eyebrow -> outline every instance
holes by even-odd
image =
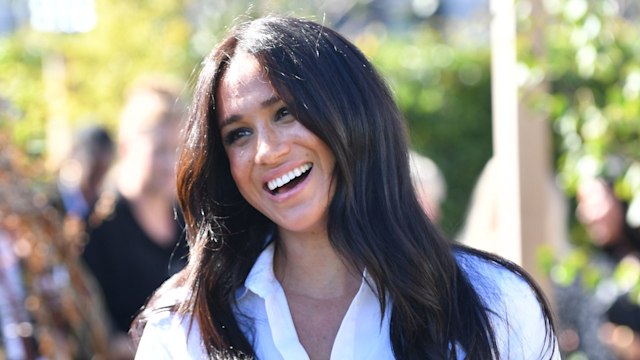
[[[243,115],[233,114],[224,119],[221,123],[220,128],[222,128],[239,120],[243,117],[241,116]],[[282,100],[280,98],[274,95],[268,99],[261,102],[260,107],[265,108],[270,106]]]

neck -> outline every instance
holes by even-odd
[[[325,299],[343,296],[352,293],[359,288],[361,281],[361,273],[344,262],[331,245],[326,233],[317,233],[293,234],[280,230],[274,258],[274,271],[285,292],[320,299]]]
[[[168,198],[157,193],[152,192],[136,191],[130,191],[125,188],[118,188],[119,193],[130,203],[137,207],[142,207],[149,208],[157,206],[163,209],[167,207],[166,204],[171,204],[172,200]]]
[[[118,177],[117,186],[118,192],[131,203],[143,207],[148,207],[159,206],[159,212],[167,208],[167,204],[172,205],[174,199],[168,195],[166,191],[148,189],[143,185],[141,183],[129,180],[124,176]]]

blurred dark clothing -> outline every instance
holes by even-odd
[[[625,325],[637,333],[640,333],[640,306],[636,303],[632,301],[629,293],[624,293],[617,298],[607,311],[607,316],[610,322],[619,325]]]
[[[597,252],[591,259],[590,265],[600,271],[604,280],[594,289],[589,289],[582,284],[582,277],[578,276],[570,286],[566,287],[555,285],[554,295],[557,306],[556,311],[558,318],[558,333],[561,334],[568,330],[575,332],[577,342],[575,349],[565,350],[564,355],[582,353],[587,359],[610,360],[617,359],[609,348],[599,339],[599,330],[601,325],[608,321],[607,311],[615,300],[615,292],[610,289],[612,282],[611,277],[618,259],[605,252]]]
[[[597,270],[602,278],[595,289],[589,289],[582,285],[580,276],[568,287],[557,287],[555,293],[559,323],[559,329],[569,329],[575,331],[579,342],[576,350],[572,352],[582,352],[589,359],[613,360],[617,358],[609,348],[601,342],[599,332],[601,326],[608,321],[618,325],[625,325],[637,332],[640,331],[640,306],[630,301],[627,291],[619,288],[613,278],[613,273],[616,267],[624,257],[638,252],[640,241],[640,230],[624,223],[620,238],[603,247],[594,247],[594,252],[591,256],[589,266]],[[622,203],[623,207],[626,213],[626,204]]]
[[[83,258],[97,279],[103,291],[109,313],[116,329],[126,333],[129,329],[131,322],[150,295],[168,278],[182,269],[186,264],[188,250],[180,222],[176,220],[175,240],[168,247],[161,247],[152,240],[138,224],[126,199],[118,195],[114,198],[113,211],[98,226],[89,230],[89,240],[83,252]]]

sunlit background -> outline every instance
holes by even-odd
[[[127,86],[140,74],[158,73],[174,75],[184,82],[184,95],[189,97],[200,61],[233,23],[271,13],[310,17],[342,32],[359,46],[386,77],[407,120],[413,148],[434,160],[443,172],[448,188],[440,227],[453,238],[462,228],[474,184],[492,154],[491,41],[490,0],[273,0],[269,1],[227,0],[157,0],[151,1],[77,0],[0,0],[0,123],[15,144],[24,150],[32,160],[43,160],[52,168],[67,150],[73,131],[85,124],[101,123],[114,130]],[[576,188],[581,179],[599,175],[613,183],[616,194],[630,206],[626,214],[628,224],[640,227],[640,13],[638,0],[517,0],[514,11],[517,22],[518,70],[510,74],[523,87],[539,87],[544,90],[521,101],[519,105],[546,119],[552,139],[550,153],[554,183],[566,197],[568,238],[575,249],[562,260],[549,253],[540,260],[557,283],[570,284],[580,272],[591,284],[597,284],[601,275],[587,270],[591,252],[587,233],[573,217]],[[640,265],[624,271],[626,282],[638,285]]]
[[[11,120],[14,141],[35,156],[44,156],[53,164],[64,154],[74,128],[89,122],[99,122],[114,128],[126,86],[138,75],[145,73],[170,73],[185,81],[185,94],[189,94],[201,59],[232,24],[267,13],[289,14],[309,17],[338,29],[358,44],[388,78],[410,125],[414,148],[435,160],[445,173],[451,190],[445,205],[444,227],[453,233],[457,230],[473,183],[491,153],[488,0],[384,0],[362,1],[347,0],[311,1],[185,1],[167,0],[135,2],[76,0],[33,0],[26,2],[0,0],[0,92],[4,117]],[[452,140],[465,146],[454,146]]]

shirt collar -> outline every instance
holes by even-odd
[[[242,287],[238,288],[235,299],[239,301],[246,296],[249,291],[263,298],[270,294],[275,289],[280,286],[273,270],[273,263],[275,248],[275,244],[271,240],[273,235],[269,234],[265,240],[266,247],[261,253],[254,264],[247,277]],[[363,269],[362,280],[372,293],[377,297],[378,295],[374,280],[366,269]]]
[[[279,284],[277,279],[273,270],[273,262],[275,247],[274,243],[271,241],[259,256],[251,269],[246,279],[242,288],[239,288],[236,296],[237,300],[241,300],[250,291],[263,298],[264,298],[273,291]]]

